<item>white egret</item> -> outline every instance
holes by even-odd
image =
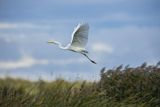
[[[88,52],[85,48],[85,47],[87,43],[88,39],[89,25],[86,23],[81,23],[83,24],[78,24],[77,27],[75,27],[73,32],[72,35],[71,41],[67,46],[63,47],[60,42],[54,41],[55,40],[49,41],[47,42],[50,44],[54,44],[59,46],[59,48],[66,50],[67,50],[79,53],[83,55],[87,58],[93,63],[96,64],[95,60],[94,62],[91,58],[89,58],[87,54],[88,54]]]

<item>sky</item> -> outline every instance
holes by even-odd
[[[138,66],[145,62],[149,64],[156,64],[160,59],[160,0],[0,0],[0,78],[10,77],[15,78],[20,78],[32,80],[37,80],[41,79],[49,81],[58,78],[63,78],[69,80],[90,80],[92,81],[100,79],[100,71],[104,66],[107,69],[111,69],[122,64],[125,66],[129,64],[132,67]],[[65,46],[70,42],[72,31],[77,24],[83,22],[88,23],[90,27],[89,32],[89,39],[86,48],[89,52],[89,56],[97,62],[96,65],[91,63],[90,61],[80,54],[68,51],[62,50],[55,46],[46,44],[46,41],[51,40],[56,40],[60,42]]]

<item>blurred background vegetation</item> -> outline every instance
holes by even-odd
[[[107,70],[103,68],[100,73],[101,79],[98,81],[93,82],[85,81],[67,81],[62,79],[58,79],[52,82],[48,82],[41,80],[35,82],[26,80],[18,79],[14,79],[10,78],[0,79],[0,107],[160,107],[160,62],[155,65],[148,65],[144,63],[140,66],[134,68],[127,66],[123,67],[123,64],[115,68]]]

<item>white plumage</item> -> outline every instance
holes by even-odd
[[[96,64],[96,62],[90,59],[87,54],[88,52],[85,48],[86,45],[88,40],[89,26],[87,23],[81,23],[83,24],[78,24],[76,28],[74,28],[74,30],[72,34],[70,43],[65,47],[62,47],[61,43],[56,41],[48,41],[48,43],[53,44],[55,44],[59,46],[59,48],[72,51],[75,52],[83,54],[83,55],[89,59],[92,63]]]
[[[74,46],[85,48],[85,47],[87,43],[88,39],[89,25],[87,24],[78,24],[78,25],[74,30],[72,34],[71,45]]]

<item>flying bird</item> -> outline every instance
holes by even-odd
[[[74,29],[74,30],[71,36],[71,40],[69,44],[67,46],[63,47],[60,42],[58,42],[54,40],[51,40],[47,42],[50,44],[54,44],[59,46],[59,48],[66,50],[72,51],[78,53],[82,54],[83,55],[87,58],[93,63],[95,64],[97,63],[90,58],[89,57],[87,54],[88,54],[88,52],[85,47],[87,43],[88,40],[89,26],[87,23],[79,23]]]

